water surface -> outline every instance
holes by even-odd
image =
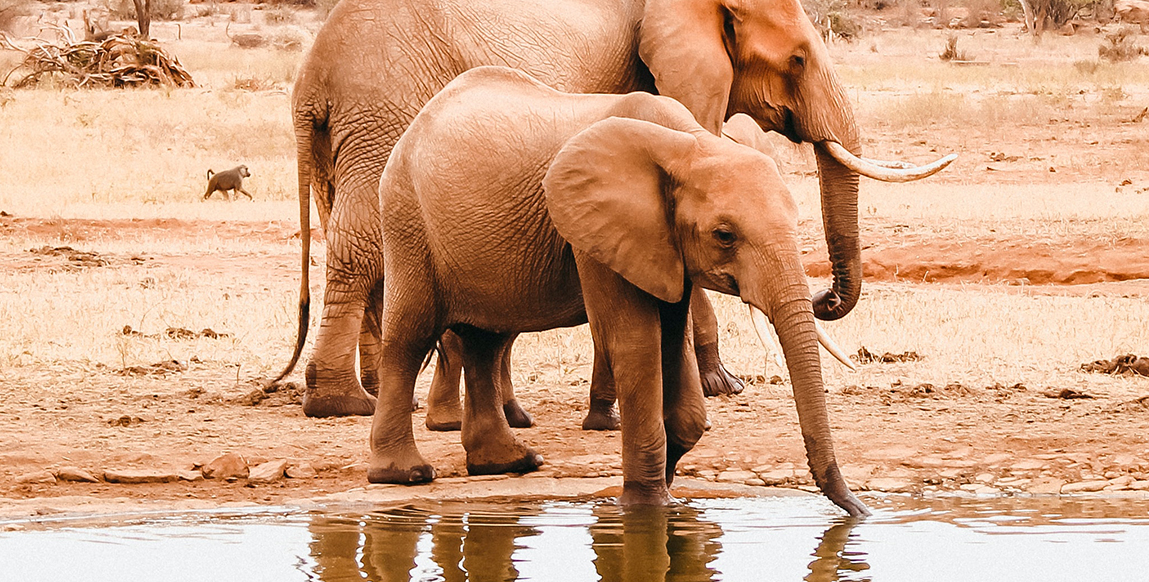
[[[348,581],[352,580],[483,581],[493,580],[604,581],[835,581],[1149,581],[1149,509],[1143,499],[916,499],[897,496],[867,499],[876,515],[864,521],[847,519],[821,498],[775,498],[694,500],[675,507],[622,509],[609,501],[476,503],[434,502],[323,511],[269,509],[22,523],[26,531],[0,533],[0,581],[116,580]]]

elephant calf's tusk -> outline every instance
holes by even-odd
[[[785,362],[781,355],[781,349],[774,340],[774,336],[769,330],[769,326],[766,316],[758,309],[752,306],[748,306],[750,311],[752,324],[755,331],[764,349],[768,355],[772,355],[775,362],[781,369],[786,369]]]
[[[851,170],[861,175],[877,180],[889,182],[906,182],[921,179],[932,175],[942,170],[957,158],[957,154],[950,154],[932,163],[921,166],[913,166],[904,162],[896,162],[864,159],[854,155],[839,143],[831,141],[819,142],[831,156]]]
[[[844,352],[828,335],[817,320],[815,320],[815,326],[819,343],[836,359],[852,371],[857,371],[856,367]]]

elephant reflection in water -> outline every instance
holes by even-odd
[[[427,511],[404,508],[369,514],[352,527],[346,519],[317,516],[309,526],[313,539],[310,547],[319,579],[325,582],[370,580],[374,582],[409,581],[417,565],[416,558],[422,553],[418,543],[429,533],[431,545],[429,559],[441,570],[432,579],[448,582],[516,580],[519,574],[511,558],[518,539],[538,535],[538,529],[520,524],[522,520],[538,514],[541,508],[527,506],[475,512],[460,504],[443,504]]]
[[[327,582],[370,580],[374,582],[413,581],[417,565],[436,565],[418,578],[457,582],[511,581],[520,577],[511,556],[524,538],[541,534],[538,529],[522,522],[540,514],[542,507],[523,506],[475,511],[473,506],[442,504],[430,510],[403,508],[374,513],[358,519],[317,515],[308,526],[313,538],[310,548],[318,579]],[[714,580],[720,573],[709,565],[717,559],[724,530],[692,506],[639,506],[623,509],[613,505],[598,505],[593,512],[595,520],[589,528],[596,572],[601,582],[677,582]],[[849,517],[835,522],[820,537],[805,582],[867,581],[871,578],[860,573],[870,569],[862,553],[845,551],[853,528],[861,521]],[[429,536],[430,548],[419,544]]]

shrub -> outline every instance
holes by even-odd
[[[967,53],[958,49],[958,38],[956,34],[950,34],[947,39],[946,46],[942,53],[939,54],[939,58],[944,61],[966,61],[971,60]]]
[[[839,37],[848,41],[856,40],[860,36],[861,28],[859,24],[849,12],[847,0],[804,0],[803,4],[809,18],[824,39],[828,40],[833,37]]]
[[[1106,35],[1107,44],[1101,44],[1098,48],[1099,57],[1112,62],[1116,62],[1132,60],[1142,55],[1149,54],[1149,50],[1134,44],[1133,40],[1138,33],[1133,27],[1123,26],[1116,31]]]
[[[151,19],[160,20],[174,21],[183,19],[186,4],[186,0],[151,0]],[[132,0],[103,0],[104,7],[118,20],[137,20],[135,6]]]

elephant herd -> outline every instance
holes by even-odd
[[[667,504],[676,463],[700,439],[705,427],[704,396],[739,392],[743,385],[721,365],[716,318],[703,288],[734,295],[769,318],[778,334],[792,382],[811,473],[824,495],[852,515],[868,514],[837,470],[825,404],[815,319],[839,319],[855,307],[862,282],[857,206],[859,175],[896,182],[925,177],[945,167],[953,155],[922,167],[863,159],[854,115],[822,42],[797,0],[341,0],[319,33],[297,77],[292,101],[297,147],[301,231],[310,232],[310,202],[314,199],[327,241],[326,283],[320,328],[306,374],[304,411],[308,416],[373,415],[369,481],[414,484],[434,479],[434,470],[415,448],[411,414],[415,378],[432,350],[440,352],[428,402],[427,427],[437,430],[460,429],[471,474],[533,470],[543,459],[509,430],[534,423],[516,400],[510,381],[510,350],[517,334],[589,323],[595,347],[589,411],[583,428],[623,430],[623,504]],[[761,129],[814,145],[834,285],[811,296],[797,251],[797,209],[771,158],[721,135],[725,120],[746,113]],[[309,236],[304,235],[297,343],[284,378],[301,356],[309,321]],[[459,376],[464,375],[464,403],[459,402]]]

